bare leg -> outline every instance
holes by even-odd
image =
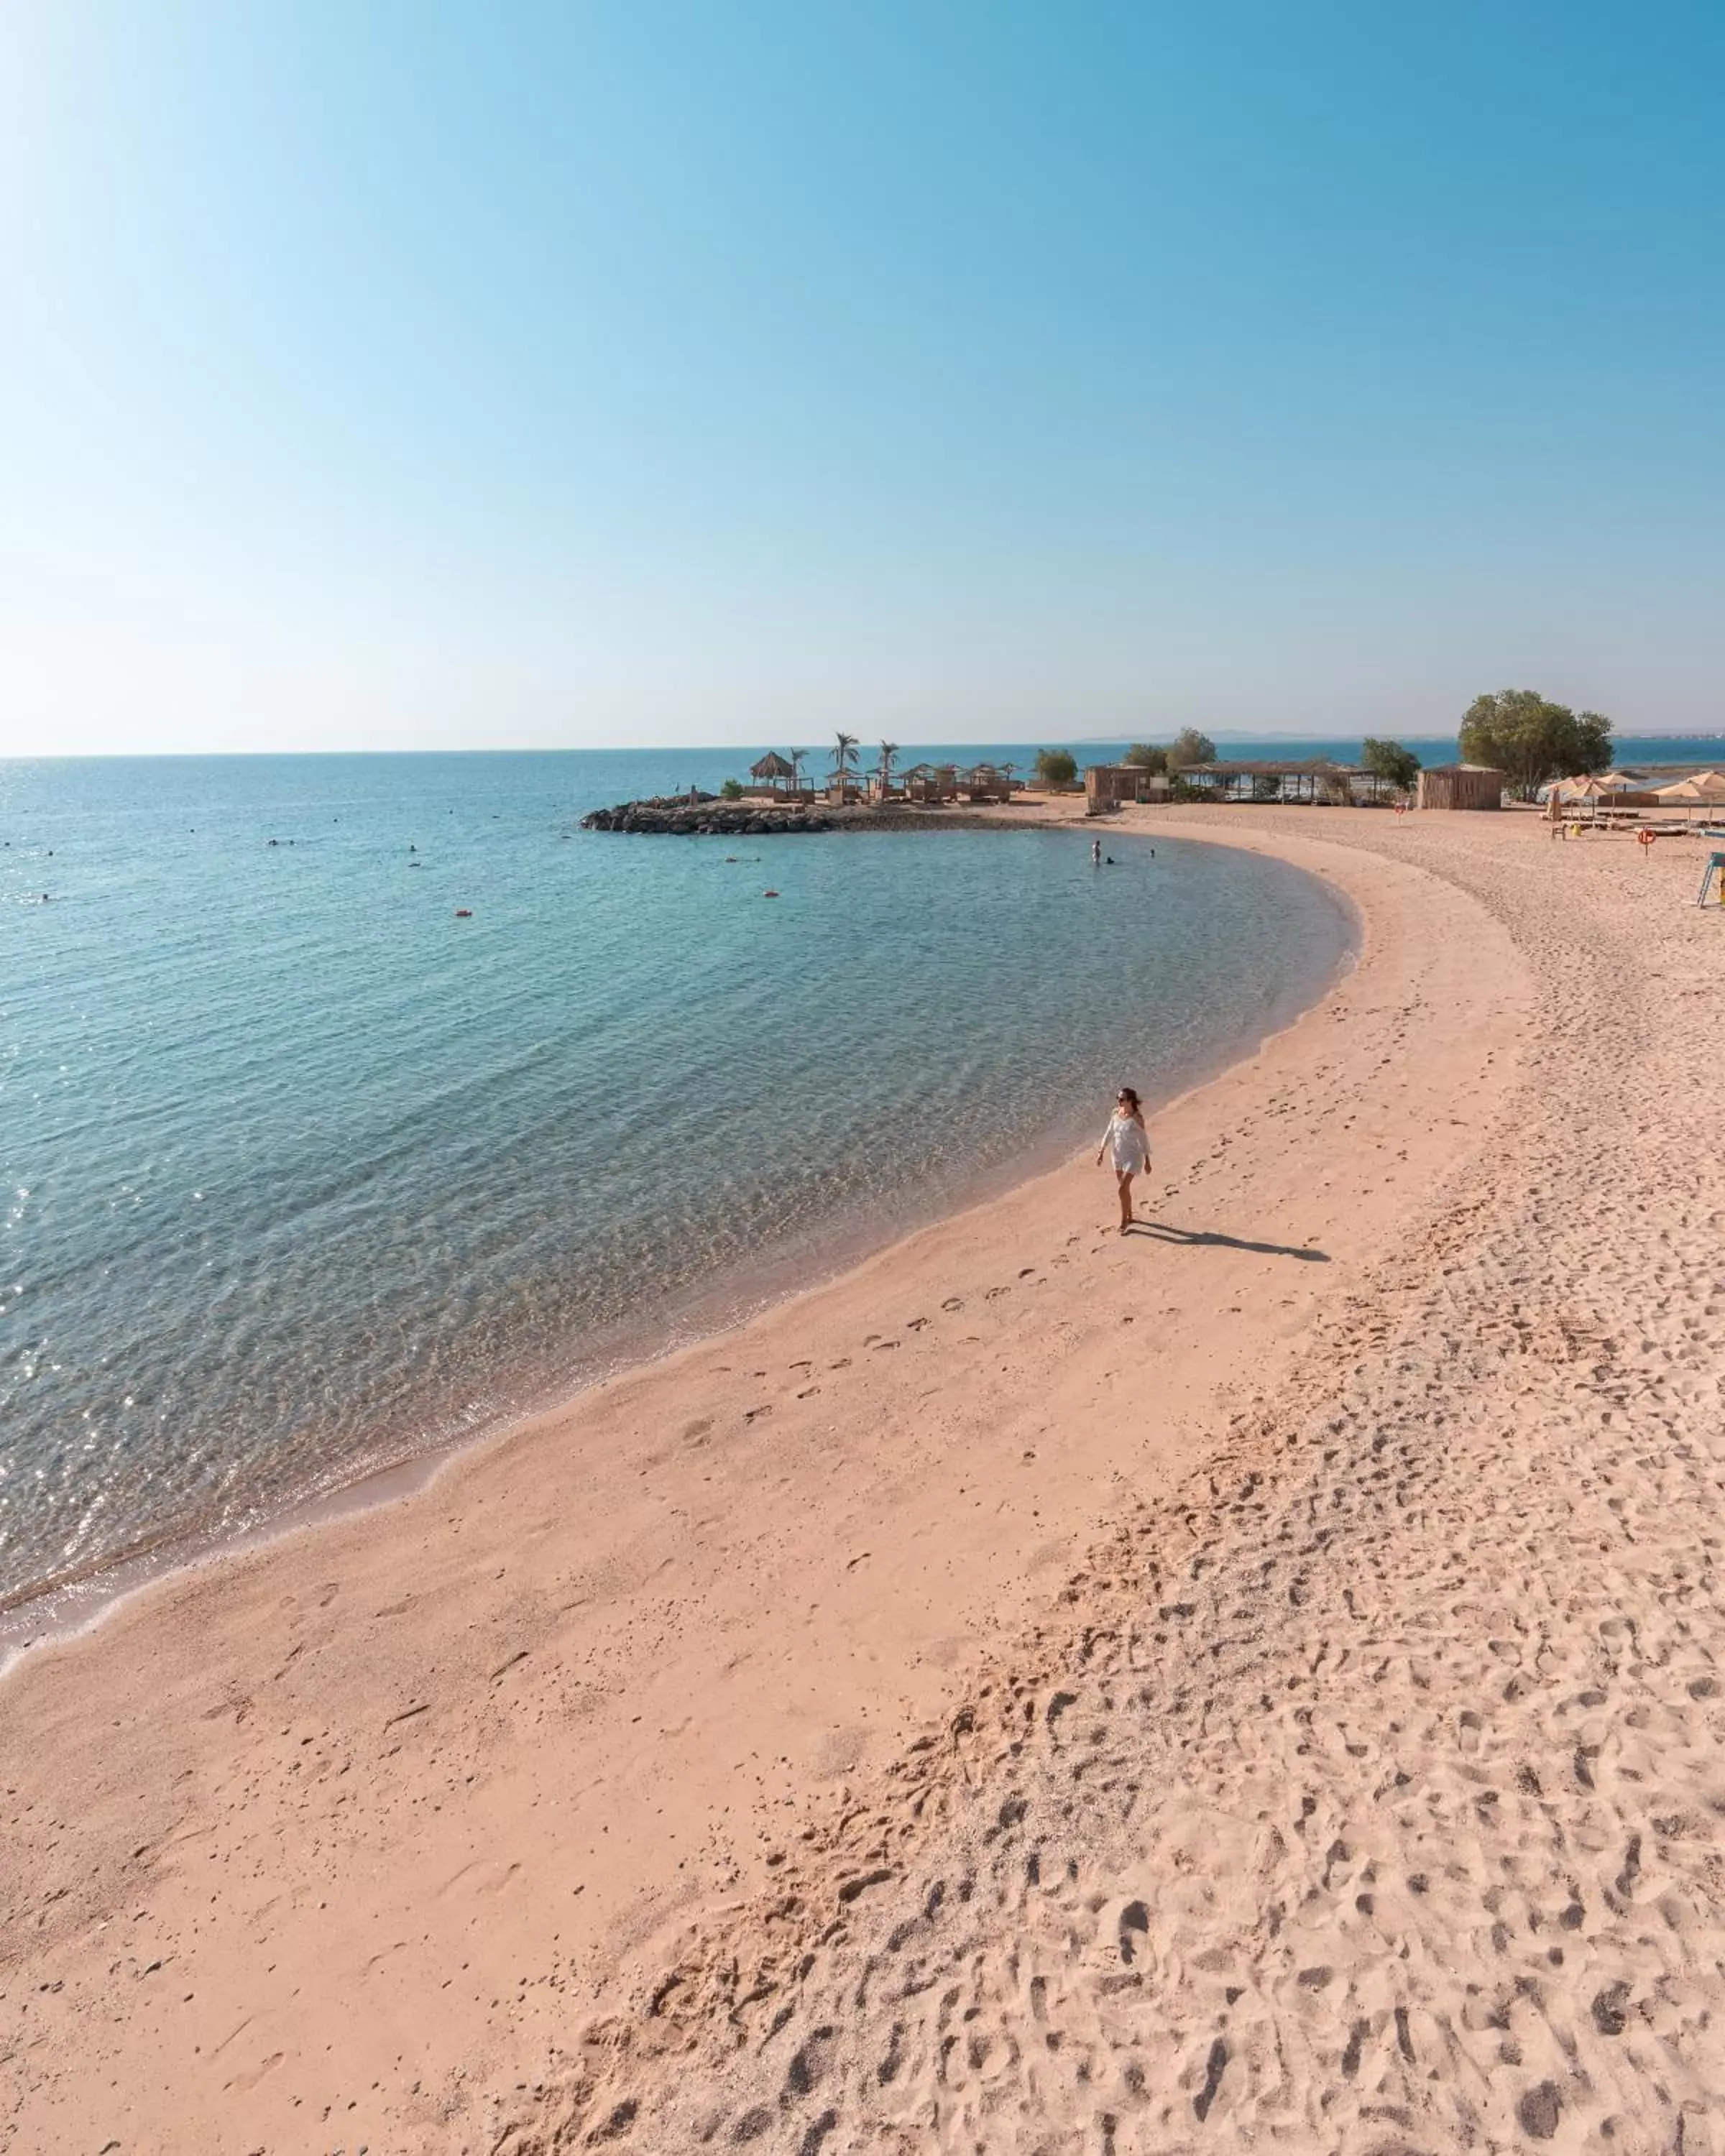
[[[1121,1209],[1120,1232],[1124,1234],[1131,1225],[1133,1216],[1132,1189],[1133,1177],[1132,1172],[1121,1172],[1117,1175]]]

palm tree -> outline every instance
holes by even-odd
[[[838,783],[842,798],[849,766],[855,761],[855,754],[858,743],[858,737],[839,731],[835,736],[835,760],[834,776]]]
[[[800,791],[800,776],[801,767],[809,752],[794,748],[789,752],[788,759],[793,767],[793,777],[792,783],[793,793]]]
[[[899,744],[884,741],[880,745],[879,779],[882,798],[885,798],[890,787],[892,765],[899,752]]]

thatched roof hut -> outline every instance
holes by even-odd
[[[795,768],[792,762],[775,752],[769,752],[750,767],[751,778],[776,786],[781,783],[795,778]]]
[[[1428,767],[1420,772],[1417,783],[1416,805],[1421,809],[1494,810],[1501,808],[1508,777],[1504,772],[1486,767],[1461,764]]]

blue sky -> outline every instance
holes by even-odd
[[[1100,4],[356,4],[9,0],[0,42],[0,752],[747,742],[848,726],[912,742],[1168,733],[1185,722],[1260,731],[1442,732],[1479,690],[1526,683],[1651,732],[1725,726],[1721,354],[1725,352],[1725,8],[1451,0]]]

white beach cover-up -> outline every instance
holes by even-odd
[[[1112,1164],[1116,1173],[1140,1173],[1148,1163],[1148,1145],[1144,1128],[1136,1119],[1117,1112],[1111,1118],[1106,1135]]]

